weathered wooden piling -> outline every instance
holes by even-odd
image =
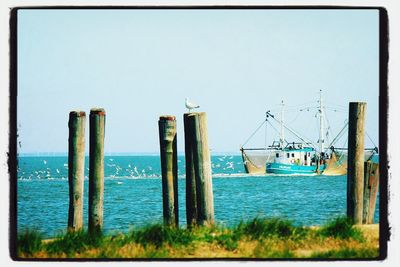
[[[86,114],[82,111],[71,111],[69,114],[69,120],[68,124],[69,128],[69,133],[68,164],[69,197],[68,226],[68,230],[80,230],[83,226],[83,203],[84,173],[85,151],[85,132]]]
[[[161,116],[158,122],[159,126],[159,132],[160,150],[161,162],[162,184],[163,206],[163,210],[164,224],[172,226],[178,226],[179,217],[178,212],[178,197],[177,164],[177,139],[176,120],[174,116]]]
[[[214,212],[213,197],[210,153],[208,145],[207,126],[206,113],[202,112],[198,113],[189,113],[188,116],[190,130],[189,131],[192,150],[196,189],[197,220],[197,224],[202,225],[210,225],[214,223]]]
[[[372,224],[374,221],[374,217],[376,205],[376,201],[379,184],[379,164],[370,162],[372,161],[367,161],[364,165],[364,193],[363,198],[364,196],[363,203],[363,224]]]
[[[349,115],[348,138],[348,162],[347,185],[347,216],[352,219],[355,224],[362,224],[363,218],[363,202],[364,180],[364,136],[365,128],[364,130],[365,119],[366,103],[358,102],[351,102],[349,105]]]
[[[90,114],[90,127],[89,160],[89,208],[88,206],[89,214],[88,218],[89,226],[89,232],[97,232],[102,230],[103,226],[103,211],[104,189],[104,147],[105,125],[105,118],[106,114],[104,109],[99,109],[91,109]]]
[[[194,122],[194,120],[189,118],[190,113],[185,113],[183,117],[184,123],[185,154],[186,176],[186,216],[188,228],[196,224],[198,215],[196,199],[196,183],[194,166],[193,157],[193,149],[194,151],[193,145],[194,141],[192,137],[194,136],[193,129],[194,131],[194,124],[190,124],[191,121]]]

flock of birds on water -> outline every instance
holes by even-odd
[[[158,161],[154,159],[154,167],[147,164],[134,164],[135,158],[126,162],[126,156],[124,156],[124,162],[119,162],[118,156],[116,159],[106,156],[105,161],[105,178],[161,178],[161,171],[155,167],[158,163]],[[22,180],[41,179],[46,179],[50,180],[55,179],[68,179],[68,163],[51,162],[50,158],[46,160],[38,158],[38,160],[27,165],[22,164],[17,168],[18,179]],[[235,158],[231,155],[226,155],[222,156],[212,156],[212,163],[213,175],[218,176],[223,176],[242,173],[242,162],[240,157]],[[177,160],[178,162],[183,168],[182,170],[178,170],[178,177],[184,177],[184,159],[183,157]],[[87,175],[89,168],[86,166],[85,178],[87,179]],[[29,165],[33,166],[28,168],[27,167]]]

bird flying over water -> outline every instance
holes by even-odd
[[[186,97],[185,101],[185,105],[189,112],[190,113],[192,109],[195,109],[200,107],[200,106],[196,104],[189,101],[187,97]]]

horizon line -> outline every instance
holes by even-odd
[[[141,156],[139,155],[148,156],[155,156],[160,155],[160,152],[107,152],[103,154],[105,155],[103,156]],[[68,152],[20,152],[22,153],[17,153],[17,157],[32,156],[68,156]],[[214,155],[240,155],[239,151],[236,152],[232,151],[218,151],[214,152],[210,152]],[[185,151],[178,151],[177,154],[180,155],[185,155]],[[85,153],[85,156],[89,156],[89,153]]]

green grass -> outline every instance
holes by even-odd
[[[165,226],[161,224],[156,224],[154,225],[150,225],[136,231],[132,231],[128,234],[128,238],[124,242],[130,242],[134,241],[146,247],[147,245],[151,244],[157,247],[160,247],[164,244],[168,244],[174,246],[178,246],[187,245],[193,241],[194,235],[190,230],[179,228]]]
[[[18,235],[17,240],[17,246],[18,254],[22,253],[27,255],[31,255],[41,250],[43,246],[42,243],[42,239],[43,241],[42,235],[39,231],[35,230],[31,230],[25,229],[22,233]]]
[[[77,231],[68,231],[64,233],[59,234],[53,241],[46,244],[45,249],[48,253],[52,254],[65,253],[68,257],[76,253],[81,253],[86,250],[92,248],[96,248],[100,247],[105,244],[105,239],[103,235],[99,232],[92,234],[88,232],[83,230]]]
[[[321,258],[351,258],[376,257],[377,251],[373,244],[362,244],[365,240],[361,231],[355,227],[347,218],[339,217],[316,229],[294,225],[291,221],[278,218],[256,218],[246,222],[242,222],[233,227],[225,227],[216,225],[207,227],[195,226],[190,229],[171,227],[160,224],[149,225],[139,228],[134,228],[126,234],[101,235],[101,232],[91,234],[86,231],[67,231],[56,236],[53,240],[42,242],[42,235],[37,231],[31,231],[27,230],[18,235],[18,254],[22,257],[34,257],[40,255],[44,257],[82,257],[119,258],[124,257],[147,258],[158,258],[181,257],[192,255],[199,257],[213,257],[207,255],[214,255],[242,257],[277,258],[291,258],[296,257],[296,250],[315,250],[310,257]],[[330,242],[328,247],[326,242]]]
[[[271,237],[285,238],[294,237],[298,237],[306,235],[307,230],[300,226],[294,226],[292,222],[288,220],[277,218],[256,218],[248,222],[241,222],[234,230],[234,234],[241,236],[245,235],[250,237],[253,239],[261,239]]]
[[[226,232],[228,233],[223,233],[219,235],[216,236],[215,239],[218,244],[222,246],[226,249],[230,251],[233,251],[237,249],[238,247],[238,242],[240,239],[241,238],[237,235],[231,233],[233,232]]]
[[[346,217],[339,217],[337,218],[332,220],[320,228],[319,232],[321,236],[327,237],[331,236],[332,237],[342,239],[352,239],[356,240],[360,242],[363,242],[364,240],[363,236],[360,230],[353,227],[353,224],[351,220]]]

